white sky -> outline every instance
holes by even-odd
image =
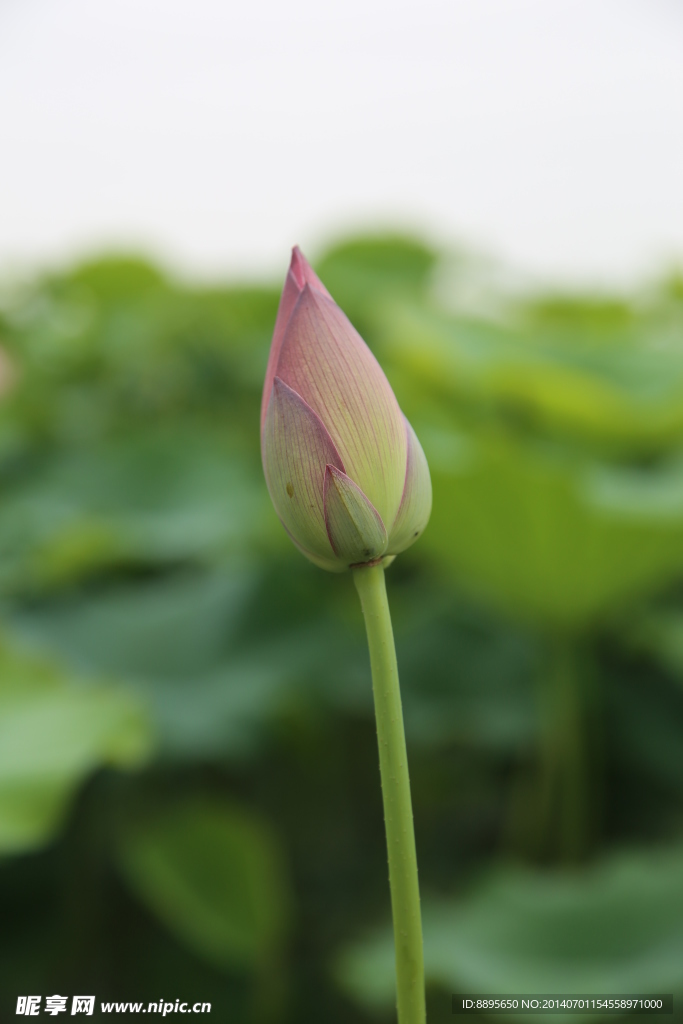
[[[295,241],[311,252],[337,231],[365,224],[404,224],[490,252],[532,277],[612,283],[653,272],[683,255],[683,4],[676,0],[422,0],[408,4],[403,0],[239,0],[0,0],[0,265],[41,265],[112,244],[149,251],[192,273],[279,274]]]

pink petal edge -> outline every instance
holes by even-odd
[[[283,341],[289,321],[301,294],[307,285],[332,300],[330,294],[314,272],[298,246],[294,246],[278,309],[268,361],[262,397],[261,414],[261,431],[263,429]]]

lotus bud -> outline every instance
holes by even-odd
[[[431,483],[426,459],[416,435],[402,413],[386,377],[368,347],[324,287],[298,248],[294,248],[278,311],[264,386],[261,416],[261,438],[264,473],[274,508],[293,542],[314,563],[333,572],[390,559],[413,543],[425,528],[431,511]]]

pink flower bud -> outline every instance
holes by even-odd
[[[395,555],[409,546],[423,530],[431,512],[431,484],[427,462],[416,435],[402,413],[388,381],[374,356],[314,273],[298,248],[294,249],[277,316],[264,387],[261,417],[262,456],[267,485],[277,514],[294,543],[316,564],[333,571]]]

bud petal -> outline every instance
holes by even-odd
[[[270,494],[278,516],[294,541],[311,557],[333,559],[334,555],[328,537],[324,515],[323,494],[326,466],[331,465],[343,470],[344,466],[339,454],[320,419],[301,397],[277,377],[275,377],[264,425],[263,438],[264,471]]]
[[[377,361],[299,251],[295,247],[280,303],[264,386],[261,417],[261,442],[266,479],[275,508],[292,541],[314,563],[333,572],[381,558],[385,565],[413,542],[427,523],[431,507],[431,486],[425,456]]]
[[[274,380],[277,370],[277,365],[284,335],[293,310],[305,285],[309,284],[329,298],[331,297],[297,246],[292,249],[291,263],[280,300],[268,362],[261,406],[261,430],[263,428]]]
[[[332,465],[328,465],[325,472],[324,489],[324,513],[329,541],[336,555],[347,565],[370,561],[382,555],[387,546],[387,536],[383,521],[377,511],[359,487],[343,472]]]
[[[375,507],[384,522],[394,522],[404,490],[407,449],[406,433],[401,412],[390,385],[375,358],[340,309],[332,300],[306,284],[288,322],[278,358],[277,372],[313,409],[324,424],[344,463],[345,470]]]
[[[430,516],[432,504],[432,486],[427,461],[419,441],[410,423],[404,417],[407,439],[407,462],[405,482],[401,504],[389,535],[388,552],[393,555],[400,553],[413,543],[426,526]]]
[[[286,527],[284,527],[285,531],[299,551],[318,567],[333,572],[343,572],[348,569],[348,565],[343,561],[335,556],[331,549],[329,558],[316,555],[301,544],[296,539]],[[388,559],[389,562],[393,559]]]

